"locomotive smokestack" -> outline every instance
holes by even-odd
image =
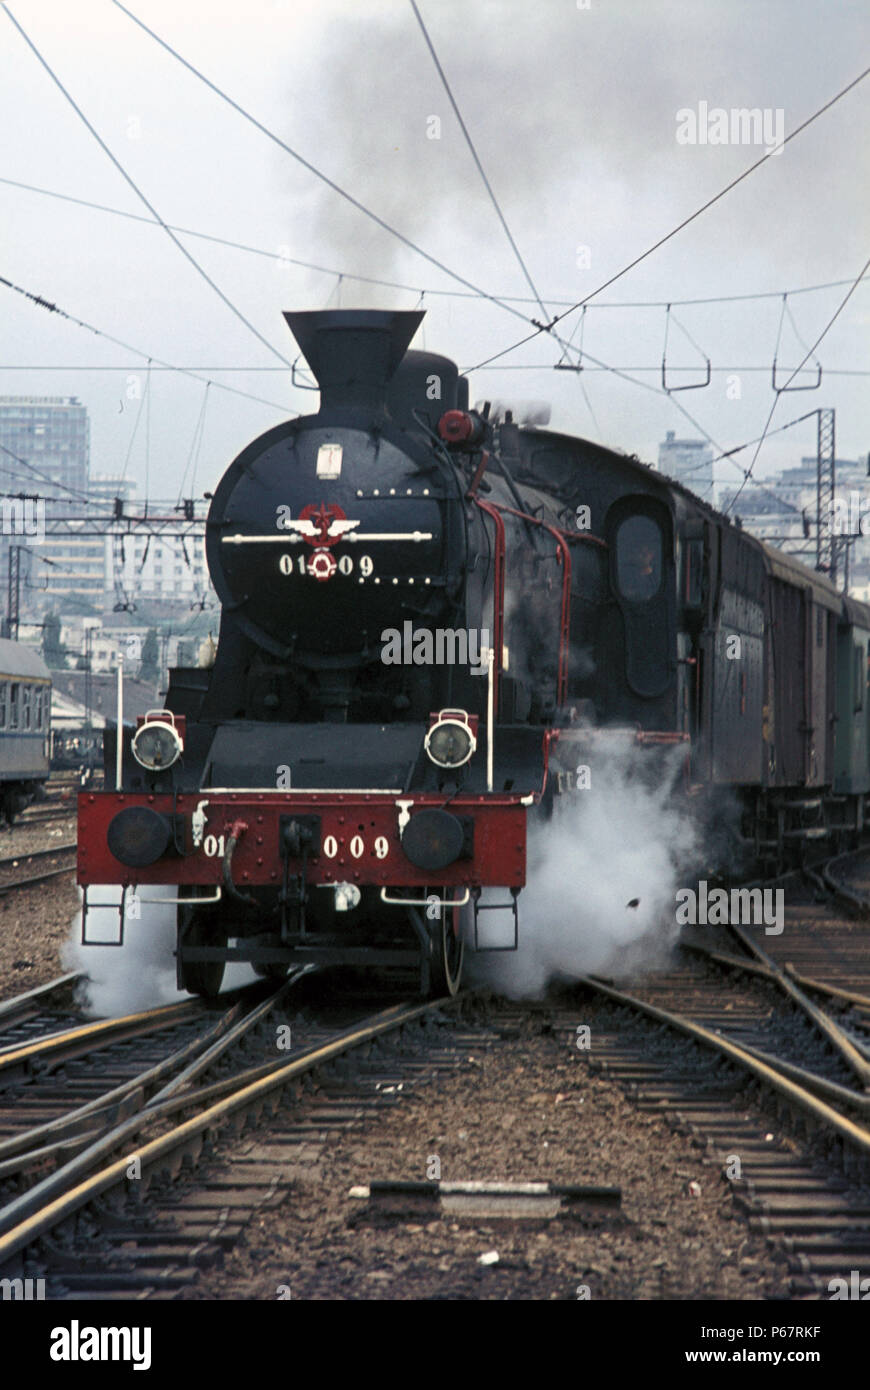
[[[380,414],[385,412],[387,388],[424,315],[424,311],[325,310],[312,312],[285,312],[284,316],[320,387],[322,410],[349,407],[370,409]]]

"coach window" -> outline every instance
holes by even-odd
[[[33,698],[33,726],[35,730],[41,730],[42,726],[42,713],[43,697],[41,687],[35,687]]]
[[[0,685],[0,729],[5,728],[7,721],[7,706],[8,683],[3,681]]]
[[[31,708],[32,688],[24,684],[21,688],[22,726],[25,730],[29,730],[31,726]]]
[[[10,685],[9,716],[9,727],[12,729],[17,729],[19,724],[19,687],[14,681]]]
[[[620,522],[616,535],[616,564],[618,589],[622,597],[633,602],[646,602],[657,594],[661,586],[663,550],[661,529],[652,519],[644,515],[633,515]]]

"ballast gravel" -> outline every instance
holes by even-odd
[[[786,1270],[736,1212],[722,1171],[661,1117],[635,1109],[615,1083],[593,1074],[579,1051],[530,1028],[528,1036],[470,1049],[464,1071],[407,1090],[388,1112],[306,1145],[306,1161],[294,1164],[294,1185],[282,1205],[253,1219],[244,1236],[221,1264],[199,1277],[180,1297],[196,1299],[559,1300],[746,1300],[787,1296]],[[406,1219],[380,1215],[362,1197],[349,1195],[376,1180],[422,1180],[439,1172],[442,1180],[538,1181],[565,1184],[621,1185],[622,1210],[546,1220],[510,1221],[412,1213]],[[305,1101],[291,1113],[304,1122]]]

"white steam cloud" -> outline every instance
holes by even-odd
[[[539,997],[551,981],[569,980],[585,973],[626,975],[630,970],[664,968],[679,932],[675,917],[675,894],[699,848],[700,828],[671,796],[673,780],[686,753],[677,747],[667,756],[667,775],[651,779],[650,773],[663,765],[655,753],[637,747],[631,733],[609,735],[607,750],[596,755],[588,788],[557,799],[552,820],[530,831],[528,881],[519,899],[519,947],[516,952],[471,955],[471,978],[512,997]],[[479,935],[481,943],[506,944],[509,939],[506,913],[481,913]]]
[[[189,997],[176,989],[174,949],[176,926],[176,907],[169,903],[142,902],[141,906],[141,918],[126,918],[123,947],[81,944],[81,909],[72,919],[69,939],[62,951],[62,961],[67,970],[82,970],[88,977],[86,1010],[95,1017],[116,1017]],[[108,941],[118,938],[119,914],[108,907],[120,903],[121,885],[95,885],[88,890],[87,940]],[[177,888],[149,887],[149,897],[171,898],[177,894]]]
[[[174,952],[176,941],[176,905],[173,901],[179,891],[175,885],[149,886],[145,890],[149,898],[168,900],[152,902],[141,900],[141,917],[125,919],[124,946],[81,945],[81,909],[72,919],[69,939],[60,953],[64,969],[83,971],[88,977],[85,987],[86,1011],[95,1017],[116,1017],[189,998],[187,992],[177,990]],[[117,938],[119,925],[117,908],[122,892],[120,885],[96,885],[89,888],[87,936],[89,941],[110,941]],[[245,963],[231,963],[225,969],[223,989],[240,988],[256,979],[253,969]]]
[[[143,889],[148,898],[167,901],[140,901],[140,918],[126,917],[123,947],[99,944],[117,939],[119,928],[118,906],[122,890],[121,885],[92,885],[88,891],[87,939],[98,944],[83,946],[81,940],[82,914],[80,908],[71,921],[69,938],[60,951],[63,969],[82,972],[88,977],[83,987],[85,1012],[95,1017],[117,1017],[192,997],[185,991],[177,990],[175,956],[178,889],[176,885],[149,885]],[[237,989],[257,980],[253,968],[243,961],[226,965],[222,991]]]

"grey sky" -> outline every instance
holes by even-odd
[[[787,134],[870,62],[870,17],[863,3],[808,4],[800,0],[592,0],[588,11],[572,0],[418,0],[427,26],[479,155],[544,302],[581,299],[763,153],[759,146],[677,144],[677,111],[698,106],[782,109]],[[491,208],[407,0],[251,0],[243,6],[212,0],[130,0],[130,7],[209,77],[312,162],[453,270],[492,294],[525,295],[529,290]],[[342,281],[340,303],[413,308],[421,290],[462,288],[358,214],[233,112],[106,0],[11,0],[15,16],[165,221],[344,271],[400,281],[414,290],[379,290]],[[293,388],[286,368],[223,306],[161,230],[0,184],[0,274],[111,334],[177,364],[249,370],[202,374],[273,401],[278,409],[211,389],[196,490],[212,486],[239,447],[289,413],[308,410],[313,397]],[[855,276],[870,252],[867,175],[862,159],[870,97],[870,78],[709,212],[600,297],[602,303],[780,291]],[[0,394],[78,394],[92,413],[94,471],[117,472],[127,454],[135,408],[124,392],[127,372],[142,372],[144,361],[0,289]],[[4,15],[0,15],[1,176],[147,215]],[[667,398],[593,371],[583,375],[596,428],[575,375],[551,371],[560,350],[542,337],[473,377],[473,397],[551,399],[554,424],[652,458],[666,429],[697,433]],[[716,367],[742,367],[740,400],[726,398],[726,374],[715,371],[711,388],[676,396],[724,449],[759,435],[771,403],[770,367],[782,304],[772,300],[678,308],[677,315]],[[280,311],[338,303],[338,279],[185,236],[184,244],[280,354],[296,357]],[[821,390],[781,398],[773,427],[820,405],[837,407],[838,455],[854,457],[870,448],[867,378],[832,373],[869,369],[870,283],[859,288],[819,351],[826,372]],[[491,303],[426,295],[425,344],[470,366],[523,336],[523,323]],[[150,491],[176,493],[189,451],[204,387],[161,371],[153,376]],[[615,366],[656,368],[641,379],[658,386],[664,309],[589,309],[583,334],[587,351]],[[846,290],[831,289],[789,300],[802,339],[811,344]],[[757,465],[760,476],[814,450],[814,430],[809,422],[768,442]],[[699,356],[673,327],[669,361],[695,365]],[[779,362],[793,366],[804,354],[787,323]],[[129,470],[144,485],[145,457],[140,437]],[[434,115],[441,119],[440,139],[426,138]],[[581,246],[589,247],[590,267],[577,266]],[[721,481],[740,476],[723,463]]]

